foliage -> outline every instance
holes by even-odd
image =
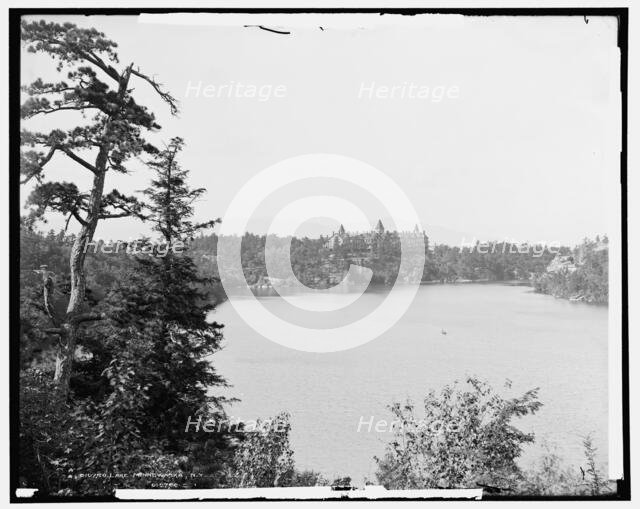
[[[110,493],[115,486],[138,488],[150,487],[149,482],[152,477],[140,475],[152,473],[160,464],[178,470],[181,458],[162,452],[146,435],[140,424],[140,413],[135,411],[136,393],[118,394],[103,405],[97,405],[89,399],[78,399],[62,403],[49,397],[54,386],[49,372],[31,369],[22,373],[20,383],[20,456],[19,473],[21,486],[38,487],[41,492],[53,495],[94,495]],[[139,476],[130,476],[135,471]]]
[[[537,389],[530,390],[519,397],[505,399],[494,391],[489,385],[474,378],[468,378],[463,386],[457,383],[444,388],[439,395],[432,391],[425,398],[423,404],[424,417],[417,415],[415,406],[410,401],[403,405],[396,403],[390,408],[398,424],[394,429],[394,439],[387,447],[386,453],[382,459],[378,459],[377,480],[389,489],[472,488],[487,486],[503,490],[511,490],[522,476],[516,461],[521,454],[523,445],[533,442],[534,436],[519,430],[512,423],[513,419],[537,412],[541,405],[537,396]]]
[[[324,486],[330,484],[319,473],[309,470],[300,471],[296,469],[289,437],[291,427],[289,414],[284,412],[271,419],[258,420],[253,430],[244,429],[242,441],[236,450],[227,472],[227,481],[230,487],[244,488],[258,487]]]
[[[233,459],[228,477],[232,486],[241,488],[252,487],[272,487],[286,485],[294,474],[293,452],[289,443],[290,417],[287,413],[280,413],[272,422],[258,421],[255,431],[246,431],[246,436],[236,451]]]
[[[351,263],[369,268],[373,271],[372,284],[392,285],[399,277],[401,282],[409,276],[400,273],[400,254],[398,234],[394,232],[386,232],[371,250],[363,253],[354,253],[340,245],[331,251],[324,247],[324,239],[294,238],[280,238],[273,236],[270,241],[276,251],[270,254],[276,262],[287,260],[284,251],[287,240],[291,242],[290,255],[292,272],[304,284],[312,288],[327,288],[341,281],[345,276]],[[543,272],[555,255],[547,248],[536,246],[527,250],[514,244],[502,243],[489,243],[484,247],[465,248],[437,245],[427,252],[421,281],[448,283],[464,280],[473,281],[497,281],[516,280],[529,281],[533,274]],[[266,245],[266,236],[247,233],[241,238],[241,260],[244,273],[235,275],[239,285],[243,275],[249,285],[264,285],[268,276],[265,263]],[[192,244],[192,252],[197,265],[217,275],[215,259],[217,252],[217,235],[198,236]]]
[[[563,267],[558,270],[548,271],[537,276],[534,280],[534,287],[537,292],[553,295],[557,297],[593,303],[607,304],[608,300],[608,239],[596,237],[595,241],[585,239],[582,244],[575,248],[570,259],[576,261],[569,267]]]
[[[25,450],[34,451],[22,461],[25,472],[34,472],[30,486],[39,486],[44,492],[87,493],[107,493],[115,487],[149,486],[168,473],[172,484],[181,487],[222,485],[224,466],[232,453],[234,436],[227,428],[211,434],[185,433],[185,425],[190,416],[224,417],[223,398],[210,396],[211,388],[226,386],[226,382],[212,367],[210,356],[219,349],[222,338],[221,325],[207,322],[207,313],[213,309],[201,287],[205,282],[186,252],[176,253],[170,249],[164,257],[111,255],[120,264],[116,281],[107,281],[105,295],[94,303],[104,319],[86,328],[78,343],[81,353],[74,361],[71,397],[66,401],[51,398],[52,387],[38,378],[38,385],[23,379],[24,402],[23,425]],[[168,149],[159,153],[154,161],[157,176],[147,194],[150,203],[148,215],[166,244],[184,240],[206,225],[190,223],[192,201],[201,191],[192,192],[186,184],[187,172],[178,167],[174,157],[181,144],[172,142]],[[41,237],[25,230],[23,240],[38,247]],[[43,243],[61,246],[60,259],[66,254],[63,237]],[[34,248],[32,256],[39,256],[40,250]],[[193,478],[186,474],[196,472],[200,475]],[[77,479],[76,473],[89,476]],[[41,412],[33,410],[41,403]]]
[[[547,445],[545,453],[536,463],[533,467],[527,470],[523,474],[523,478],[518,486],[517,494],[536,496],[559,496],[573,494],[579,494],[578,491],[580,483],[579,478],[575,471],[566,467],[555,450],[551,450]]]
[[[36,183],[28,202],[35,216],[42,217],[48,208],[74,218],[82,224],[88,224],[94,219],[140,214],[141,204],[133,196],[125,196],[115,189],[104,195],[96,179],[91,192],[81,191],[74,182],[44,181],[46,165],[58,154],[73,161],[76,167],[100,177],[109,170],[121,173],[127,173],[126,162],[130,159],[145,153],[155,153],[156,149],[144,139],[144,131],[153,131],[159,128],[153,113],[135,101],[129,81],[133,77],[149,84],[170,107],[173,114],[177,111],[175,101],[171,95],[161,90],[159,84],[131,64],[123,70],[117,70],[118,60],[116,43],[94,28],[81,28],[71,23],[57,23],[41,21],[22,21],[22,39],[29,53],[45,53],[54,60],[58,72],[67,75],[65,79],[52,83],[45,82],[40,78],[22,88],[28,98],[21,108],[21,116],[25,120],[41,115],[54,114],[63,111],[75,111],[82,114],[76,126],[67,130],[55,129],[47,133],[23,130],[21,134],[21,171],[23,184],[35,179]]]
[[[446,282],[454,282],[458,280],[485,281],[529,280],[532,274],[543,271],[554,256],[548,247],[540,245],[517,244],[506,242],[488,242],[484,243],[476,242],[475,246],[465,247],[454,247],[443,245],[435,245],[425,264],[424,280]]]
[[[172,115],[177,113],[177,101],[154,80],[132,64],[118,70],[117,44],[95,29],[81,28],[73,24],[23,20],[21,24],[21,38],[28,52],[45,54],[54,61],[58,74],[66,73],[66,79],[49,84],[40,78],[22,88],[27,99],[21,106],[21,117],[27,126],[32,117],[54,114],[54,119],[73,111],[77,114],[73,127],[65,130],[56,127],[48,132],[39,132],[22,129],[21,136],[20,170],[22,184],[31,183],[33,188],[27,200],[30,224],[39,219],[44,220],[48,210],[63,214],[70,222],[73,218],[80,226],[69,256],[70,286],[67,298],[55,300],[60,309],[54,308],[55,275],[47,266],[40,267],[44,290],[45,311],[53,327],[48,328],[49,334],[57,336],[56,368],[54,373],[57,389],[55,397],[68,398],[74,359],[82,323],[103,318],[90,307],[92,303],[86,294],[87,279],[85,275],[86,247],[92,241],[99,221],[129,216],[142,217],[142,205],[135,196],[127,196],[116,190],[105,192],[107,172],[128,173],[128,160],[146,154],[154,154],[158,150],[145,139],[147,132],[159,129],[153,113],[133,99],[134,82],[146,83],[170,108]],[[45,180],[52,160],[58,156],[71,161],[74,169],[92,177],[90,190],[81,190],[75,182]]]
[[[522,495],[533,496],[596,496],[608,494],[613,491],[611,484],[605,480],[604,476],[596,465],[595,455],[596,451],[592,444],[591,435],[583,438],[583,446],[587,468],[569,468],[565,466],[556,451],[546,447],[546,452],[534,466],[524,472],[523,479],[518,486],[517,493]]]
[[[144,255],[137,257],[134,267],[114,287],[101,304],[101,309],[109,318],[88,334],[84,346],[95,354],[78,368],[84,376],[78,388],[104,385],[105,377],[117,377],[119,392],[137,394],[137,407],[141,413],[146,436],[156,436],[168,450],[183,453],[193,445],[188,437],[184,437],[184,427],[190,416],[200,415],[209,416],[222,412],[223,398],[212,397],[208,392],[213,388],[226,386],[226,381],[217,374],[209,357],[219,349],[222,338],[222,325],[208,322],[207,315],[214,307],[200,287],[207,279],[200,276],[187,252],[178,253],[169,249],[164,257]],[[182,144],[174,139],[165,151],[159,153],[152,164],[157,176],[146,193],[150,201],[149,216],[162,242],[172,246],[192,235],[194,231],[211,225],[194,225],[189,221],[194,212],[190,204],[202,191],[192,191],[186,184],[187,171],[179,168],[175,157]],[[220,436],[220,444],[225,443],[226,437]]]
[[[609,491],[604,475],[599,470],[595,459],[597,450],[593,445],[592,437],[588,434],[583,440],[583,445],[587,466],[585,470],[585,475],[588,481],[588,488],[591,495],[596,496]]]

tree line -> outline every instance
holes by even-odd
[[[606,235],[602,240],[598,237],[594,240],[586,239],[566,256],[562,260],[556,267],[550,267],[547,271],[533,275],[533,286],[537,292],[552,295],[556,297],[596,304],[607,304],[609,292],[609,264],[608,241]]]
[[[589,280],[593,284],[606,285],[607,249],[601,249],[608,244],[598,238],[594,240],[585,239],[581,244],[573,248],[562,246],[552,248],[540,245],[533,246],[493,241],[466,247],[438,244],[426,250],[424,267],[421,278],[424,283],[487,282],[513,281],[530,282],[542,293],[552,293],[549,288],[542,285],[541,279],[554,259],[563,257],[580,258],[578,276],[574,276],[573,287],[582,288]],[[265,260],[266,254],[277,260],[286,260],[284,250],[288,248],[294,275],[304,284],[313,288],[326,288],[342,280],[351,264],[358,264],[373,269],[373,284],[393,284],[399,277],[401,251],[394,232],[386,232],[376,251],[364,256],[341,247],[327,249],[323,238],[281,238],[272,235],[267,248],[267,236],[247,233],[241,237],[241,250],[243,273],[235,275],[239,284],[255,285],[268,278]],[[197,236],[189,246],[198,265],[204,273],[218,275],[216,261],[218,237],[214,232]]]

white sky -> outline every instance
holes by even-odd
[[[210,191],[197,205],[198,218],[222,217],[232,198],[253,175],[284,159],[309,153],[334,153],[362,160],[390,176],[408,196],[432,239],[455,244],[465,237],[575,243],[585,236],[608,233],[611,216],[619,213],[616,191],[619,172],[619,116],[617,30],[615,18],[590,18],[588,24],[580,17],[487,17],[467,18],[367,16],[347,20],[328,15],[249,20],[200,14],[186,20],[195,24],[139,23],[137,17],[47,17],[98,28],[118,43],[121,64],[135,62],[142,70],[157,77],[181,102],[180,118],[171,118],[166,108],[142,82],[135,85],[137,101],[151,106],[164,130],[151,138],[157,141],[180,135],[186,142],[181,164],[191,170],[192,185]],[[458,87],[459,98],[435,102],[417,99],[359,99],[359,87],[372,84]],[[285,97],[263,101],[248,98],[184,97],[188,85],[198,83],[216,86],[237,83],[286,87]],[[96,235],[106,238],[126,238],[148,232],[147,227],[129,218],[102,222]],[[47,80],[56,79],[50,59],[23,53],[22,79],[25,84],[40,76]],[[106,187],[131,192],[146,187],[150,173],[134,162],[131,176],[110,175]],[[49,177],[89,183],[88,173],[58,155]],[[60,116],[25,122],[25,127],[43,129],[60,125]],[[256,219],[256,229],[266,228],[276,209],[265,207]],[[280,35],[254,28],[242,28],[242,24],[280,26],[292,35]],[[280,208],[299,196],[298,190],[280,202]],[[57,228],[64,222],[52,217],[51,226]],[[347,229],[360,227],[344,218]],[[74,113],[65,114],[65,122],[74,120]]]

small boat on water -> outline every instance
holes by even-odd
[[[441,329],[441,334],[443,335],[447,335],[447,331],[445,329]]]

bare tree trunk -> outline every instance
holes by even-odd
[[[105,180],[111,143],[108,138],[111,130],[111,122],[116,119],[118,115],[114,115],[105,125],[103,133],[106,139],[101,146],[95,162],[95,172],[88,207],[87,215],[81,226],[80,231],[72,247],[70,259],[71,288],[69,301],[64,322],[60,326],[60,338],[56,358],[56,365],[54,380],[57,384],[58,392],[61,397],[66,398],[68,394],[72,368],[80,324],[84,321],[100,319],[101,317],[91,313],[82,314],[82,307],[85,299],[86,281],[84,266],[88,245],[93,239],[101,211]],[[125,69],[119,81],[118,98],[122,101],[126,93],[132,70],[132,64]]]
[[[72,247],[70,258],[71,288],[69,301],[64,322],[60,326],[61,331],[56,358],[56,365],[54,379],[57,384],[59,394],[65,398],[68,394],[70,380],[80,324],[88,319],[97,319],[94,315],[81,315],[86,292],[86,276],[84,272],[84,266],[88,244],[93,240],[101,208],[101,203],[104,187],[107,157],[107,148],[101,148],[96,160],[96,173],[94,177],[90,198],[88,215]]]

